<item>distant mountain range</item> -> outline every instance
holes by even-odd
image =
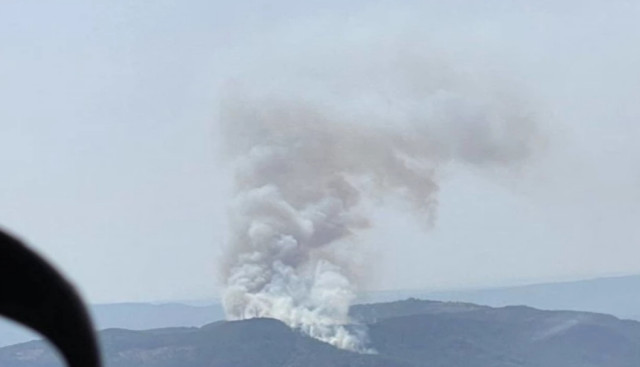
[[[119,304],[108,304],[91,306],[91,311],[98,329],[119,328],[135,330],[140,330],[173,327],[198,327],[224,318],[223,308],[218,304],[203,306],[194,306],[176,303],[165,304],[121,303]],[[21,327],[0,319],[0,347],[39,338],[39,336]]]
[[[640,275],[603,278],[587,280],[495,288],[431,292],[418,290],[375,292],[366,295],[365,299],[376,302],[382,302],[413,297],[424,299],[447,301],[467,302],[496,307],[511,305],[524,305],[547,310],[567,310],[584,311],[610,314],[620,318],[629,319],[640,321]]]
[[[543,311],[523,306],[496,308],[464,303],[411,300],[355,306],[352,310],[353,317],[365,323],[369,329],[370,345],[378,354],[360,354],[344,351],[305,336],[273,319],[256,319],[232,322],[219,321],[199,328],[170,328],[141,331],[114,329],[103,330],[100,334],[107,367],[347,367],[606,367],[640,367],[640,322],[619,320],[612,316],[592,313],[565,311]],[[58,358],[47,345],[38,341],[0,348],[0,367],[61,367]]]
[[[553,283],[500,288],[438,292],[431,292],[415,290],[407,291],[375,292],[365,295],[363,302],[384,302],[413,297],[432,300],[466,302],[497,307],[512,305],[524,305],[549,310],[566,310],[585,311],[609,314],[625,319],[640,320],[640,275],[567,282]],[[117,328],[140,330],[173,327],[198,327],[224,318],[222,307],[218,303],[201,306],[195,306],[178,303],[166,304],[131,303],[97,305],[91,307],[98,329]],[[0,347],[35,339],[39,337],[19,327],[11,325],[0,318]]]

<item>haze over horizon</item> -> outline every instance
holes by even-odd
[[[438,212],[431,226],[407,212],[401,201],[388,200],[373,207],[373,228],[358,237],[368,247],[363,255],[377,259],[363,287],[374,290],[468,288],[639,274],[640,200],[640,105],[636,102],[640,96],[639,6],[631,2],[545,2],[532,5],[525,1],[477,3],[469,1],[392,3],[388,2],[282,2],[248,1],[231,4],[205,1],[163,1],[132,5],[122,0],[100,5],[77,0],[54,4],[25,1],[0,4],[0,97],[5,102],[0,112],[0,225],[23,237],[68,274],[92,303],[197,299],[217,297],[220,258],[229,235],[226,213],[231,189],[229,163],[222,160],[218,116],[220,100],[229,84],[250,88],[252,80],[286,93],[305,83],[263,74],[263,70],[277,70],[279,77],[292,70],[315,77],[335,66],[336,52],[362,56],[362,50],[348,51],[362,41],[402,39],[414,51],[456,75],[488,80],[509,90],[534,114],[544,140],[524,166],[511,173],[498,170],[489,174],[457,160],[439,172]],[[316,90],[304,90],[316,98]]]

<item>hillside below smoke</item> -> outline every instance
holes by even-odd
[[[620,320],[609,315],[566,311],[542,311],[522,306],[497,308],[461,303],[410,300],[357,306],[352,309],[352,317],[368,324],[372,344],[379,353],[374,355],[367,355],[341,350],[292,330],[280,321],[260,318],[240,321],[218,322],[199,328],[178,328],[137,331],[110,329],[100,333],[107,367],[138,367],[142,365],[150,367],[329,367],[337,366],[354,367],[377,366],[410,367],[487,367],[635,367],[640,365],[640,322]],[[4,367],[61,367],[51,350],[42,342],[30,342],[0,349],[0,364]]]

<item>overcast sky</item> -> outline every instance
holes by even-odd
[[[92,302],[215,298],[218,289],[217,266],[227,232],[225,224],[229,174],[220,157],[217,115],[220,96],[230,82],[241,79],[245,88],[270,78],[269,69],[285,76],[287,68],[303,63],[320,69],[325,61],[314,59],[314,50],[363,42],[375,46],[378,37],[409,45],[459,71],[479,70],[510,87],[535,112],[543,139],[534,155],[517,171],[490,175],[455,163],[442,169],[437,220],[431,229],[403,212],[401,205],[387,204],[377,209],[377,226],[363,236],[377,261],[371,264],[369,289],[469,287],[640,273],[640,103],[640,5],[634,1],[546,1],[534,6],[528,1],[456,1],[395,5],[391,2],[263,1],[115,1],[2,1],[0,11],[0,224],[23,237],[65,271]],[[333,65],[344,56],[322,53]]]

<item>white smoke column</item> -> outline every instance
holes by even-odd
[[[343,64],[336,70],[349,70],[348,77],[340,73],[324,75],[319,83],[305,81],[302,88],[283,93],[237,93],[223,102],[221,118],[229,157],[236,162],[235,184],[236,194],[231,212],[232,235],[226,260],[223,302],[228,318],[234,320],[261,317],[275,318],[315,338],[348,350],[367,351],[366,333],[350,325],[349,310],[358,289],[356,269],[344,250],[356,246],[351,237],[370,226],[367,213],[362,204],[365,199],[391,195],[400,196],[410,203],[418,215],[433,218],[437,189],[436,174],[441,166],[452,160],[480,167],[514,165],[528,156],[535,141],[535,128],[529,112],[512,98],[479,80],[468,83],[422,59],[404,60],[383,59],[362,64],[370,66],[360,71],[359,66]]]

